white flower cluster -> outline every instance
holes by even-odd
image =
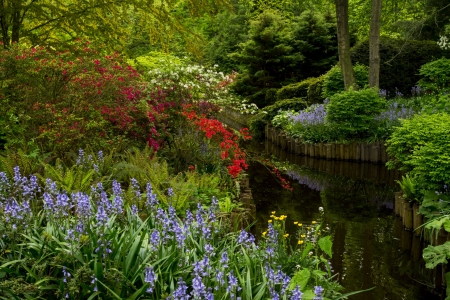
[[[441,35],[439,41],[437,43],[440,47],[441,48],[445,50],[446,50],[450,49],[450,42],[447,36],[443,35]]]
[[[179,64],[177,65],[164,65],[157,69],[152,70],[148,72],[149,82],[149,88],[175,89],[189,95],[194,100],[200,100],[215,101],[225,97],[229,90],[220,83],[230,79],[221,72],[216,72],[216,65],[211,69],[198,65],[193,65]]]

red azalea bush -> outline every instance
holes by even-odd
[[[205,135],[209,142],[216,143],[219,145],[220,151],[220,158],[228,164],[227,168],[230,175],[235,178],[239,175],[242,170],[248,167],[245,160],[246,154],[239,146],[238,141],[239,137],[228,130],[224,126],[221,122],[215,119],[209,118],[204,114],[199,116],[195,110],[195,106],[191,104],[183,105],[183,110],[182,115],[186,117],[191,123],[196,128]],[[247,140],[252,138],[250,137],[247,127],[240,131],[242,137]]]
[[[79,148],[85,148],[87,144],[95,150],[118,145],[141,146],[148,144],[157,150],[164,136],[167,115],[164,110],[172,105],[166,101],[167,93],[160,91],[149,92],[145,90],[145,84],[137,71],[123,62],[118,54],[102,56],[86,44],[79,43],[75,51],[55,52],[42,47],[29,49],[16,45],[9,50],[0,52],[0,120],[1,130],[6,136],[9,147],[37,147],[44,152],[52,152],[56,155]]]

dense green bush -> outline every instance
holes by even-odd
[[[450,59],[442,58],[423,65],[420,69],[420,75],[423,77],[418,83],[423,90],[435,93],[448,91],[450,87]]]
[[[388,146],[387,150],[391,158],[388,164],[389,168],[398,168],[403,171],[409,172],[410,176],[416,177],[418,183],[421,188],[429,190],[441,187],[444,184],[450,182],[450,161],[448,149],[450,149],[450,115],[442,112],[437,114],[423,114],[414,116],[412,119],[403,120],[401,126],[394,131],[391,137],[387,142]]]
[[[323,86],[323,98],[329,98],[335,94],[344,91],[344,84],[341,70],[339,65],[336,65],[329,71],[324,75]],[[357,84],[361,88],[365,87],[368,83],[368,67],[363,65],[357,64],[353,67]]]
[[[282,100],[300,97],[302,98],[306,98],[307,96],[308,89],[312,78],[307,79],[300,82],[290,84],[283,87],[277,91],[277,100]]]
[[[422,65],[443,56],[449,57],[450,52],[441,49],[435,41],[405,41],[384,37],[380,39],[380,57],[381,61],[380,70],[380,88],[386,90],[390,97],[396,96],[396,90],[405,95],[411,95],[411,87],[415,86],[420,78],[419,70]],[[352,62],[369,66],[369,46],[368,39],[357,44],[352,50]]]
[[[254,138],[263,138],[265,125],[275,117],[280,110],[291,110],[298,111],[303,109],[307,107],[306,101],[302,98],[292,98],[294,99],[289,99],[278,101],[274,104],[266,107],[258,114],[252,117],[249,122],[249,128],[251,133]]]
[[[326,76],[322,76],[310,79],[310,82],[307,93],[307,100],[308,104],[316,104],[323,103],[324,99],[325,99],[322,94],[324,80]]]
[[[258,16],[250,23],[248,36],[249,40],[241,44],[241,50],[231,55],[239,66],[240,72],[234,85],[235,91],[260,107],[272,104],[271,98],[266,97],[267,90],[273,88],[280,88],[284,85],[299,81],[308,77],[319,76],[336,63],[337,57],[335,33],[335,23],[330,19],[318,13],[307,11],[293,20],[286,18],[281,12],[265,11]],[[292,96],[282,98],[292,98]]]
[[[386,105],[385,100],[379,96],[377,91],[374,89],[365,89],[357,91],[350,89],[349,91],[338,93],[331,97],[327,109],[327,121],[335,124],[346,136],[351,137],[362,138],[366,137],[371,125],[374,121],[375,116],[382,112]]]
[[[281,100],[295,98],[305,98],[308,104],[323,103],[322,88],[324,79],[324,75],[319,77],[312,77],[304,80],[300,82],[287,85],[283,87],[277,91],[277,100]]]

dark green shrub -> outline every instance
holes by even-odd
[[[322,75],[322,76],[310,79],[310,84],[308,88],[307,95],[307,101],[309,105],[323,103],[324,98],[322,94],[324,80],[325,76]]]
[[[281,87],[311,77],[318,76],[323,73],[336,63],[337,58],[335,28],[335,22],[317,12],[306,11],[292,20],[275,11],[264,11],[250,22],[247,41],[240,44],[241,50],[229,55],[239,66],[241,75],[237,76],[234,86],[235,92],[246,97],[253,103],[260,107],[271,104],[262,90]],[[282,96],[282,98],[287,99],[300,95]]]
[[[450,162],[448,149],[450,149],[450,115],[445,113],[439,113],[437,114],[425,114],[417,115],[410,119],[403,120],[401,126],[395,129],[390,139],[387,140],[388,147],[387,151],[391,158],[387,165],[391,168],[398,168],[403,171],[409,172],[410,176],[415,177],[420,187],[427,190],[439,188],[444,184],[450,183]]]
[[[270,105],[276,102],[277,98],[277,89],[273,88],[270,88],[265,90],[265,101],[266,105]]]
[[[359,138],[365,138],[374,120],[374,116],[379,113],[385,108],[386,104],[385,100],[378,95],[378,91],[374,89],[366,89],[355,91],[351,89],[349,91],[338,93],[331,97],[327,109],[327,120],[330,122],[335,124],[346,136],[350,138],[354,137]]]
[[[289,99],[278,101],[272,105],[266,107],[257,115],[256,115],[249,120],[249,128],[252,135],[255,139],[262,138],[264,137],[264,129],[265,125],[277,115],[280,110],[293,110],[298,111],[303,109],[307,107],[307,104],[305,100],[301,98],[292,98],[294,99]]]
[[[335,94],[344,91],[344,84],[341,70],[339,65],[337,65],[334,67],[324,75],[323,86],[323,98],[329,98]],[[353,67],[357,84],[361,88],[365,87],[368,83],[368,67],[363,65],[357,64]]]
[[[315,79],[313,78],[309,78],[300,82],[290,84],[283,87],[277,91],[277,100],[282,100],[301,97],[299,98],[305,98],[307,97],[308,89],[311,83],[311,79]]]
[[[449,57],[450,51],[442,50],[435,41],[405,41],[384,37],[380,38],[380,57],[381,61],[380,70],[380,89],[385,89],[390,97],[395,97],[396,87],[403,95],[411,95],[411,87],[415,86],[417,82],[421,79],[419,72],[421,66],[433,60],[444,56]],[[369,66],[369,45],[368,40],[364,40],[353,47],[351,57],[354,64],[358,63]]]
[[[442,58],[423,65],[420,69],[420,75],[423,77],[418,83],[423,90],[428,91],[435,93],[447,91],[450,87],[450,59]]]
[[[322,89],[324,79],[324,75],[319,77],[313,77],[309,78],[297,83],[290,84],[281,88],[277,92],[277,100],[281,100],[295,98],[306,98],[309,105],[323,102]]]

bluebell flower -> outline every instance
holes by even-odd
[[[72,193],[72,202],[75,203],[76,208],[76,212],[80,218],[85,218],[85,219],[90,217],[92,213],[91,210],[91,204],[88,195],[85,194],[81,192],[76,192],[78,193]]]
[[[153,193],[153,191],[152,187],[150,183],[147,183],[146,188],[147,201],[146,203],[148,207],[152,210],[155,209],[158,204],[157,197],[157,195]]]
[[[212,245],[208,243],[207,243],[204,248],[205,252],[209,255],[211,255],[213,253],[214,249]]]
[[[97,226],[105,226],[109,220],[109,218],[105,211],[104,207],[103,206],[99,206],[97,209],[97,213],[96,217],[97,221]]]
[[[168,188],[167,193],[169,197],[173,197],[174,195],[173,189],[172,188]]]
[[[132,178],[131,181],[131,185],[134,192],[135,196],[136,199],[140,199],[141,197],[141,192],[140,187],[138,181],[134,178]]]
[[[103,163],[104,161],[104,156],[102,151],[100,150],[99,152],[98,150],[97,157],[98,162]]]
[[[63,278],[64,276],[63,281],[65,283],[67,283],[67,279],[71,277],[71,274],[68,272],[66,267],[64,265],[63,267],[62,271],[63,275]]]
[[[191,294],[194,300],[195,299],[202,299],[206,294],[206,287],[203,282],[201,277],[198,275],[196,275],[193,280],[192,283],[192,290]]]
[[[324,288],[320,286],[315,286],[314,288],[314,292],[315,296],[314,300],[321,300],[323,299],[322,294],[324,290]]]
[[[156,250],[158,248],[160,241],[160,232],[155,229],[154,229],[151,234],[150,239],[150,241],[149,241],[151,245],[153,250]]]
[[[76,161],[76,165],[80,165],[84,164],[84,153],[83,149],[79,149],[78,154],[77,160]]]
[[[149,284],[149,286],[146,291],[148,293],[154,292],[153,291],[153,289],[155,285],[156,279],[156,275],[153,270],[153,267],[146,267],[145,270],[144,278],[144,282]]]
[[[186,284],[182,279],[181,276],[178,281],[178,285],[176,289],[173,293],[172,296],[172,300],[188,300],[190,297],[187,293],[188,288]]]
[[[299,288],[297,284],[295,288],[292,292],[291,300],[302,300],[302,293]]]
[[[137,207],[134,203],[131,207],[131,211],[133,215],[137,216],[139,212]]]
[[[224,268],[227,268],[228,266],[229,259],[226,251],[224,251],[221,256],[221,258],[220,262]]]

